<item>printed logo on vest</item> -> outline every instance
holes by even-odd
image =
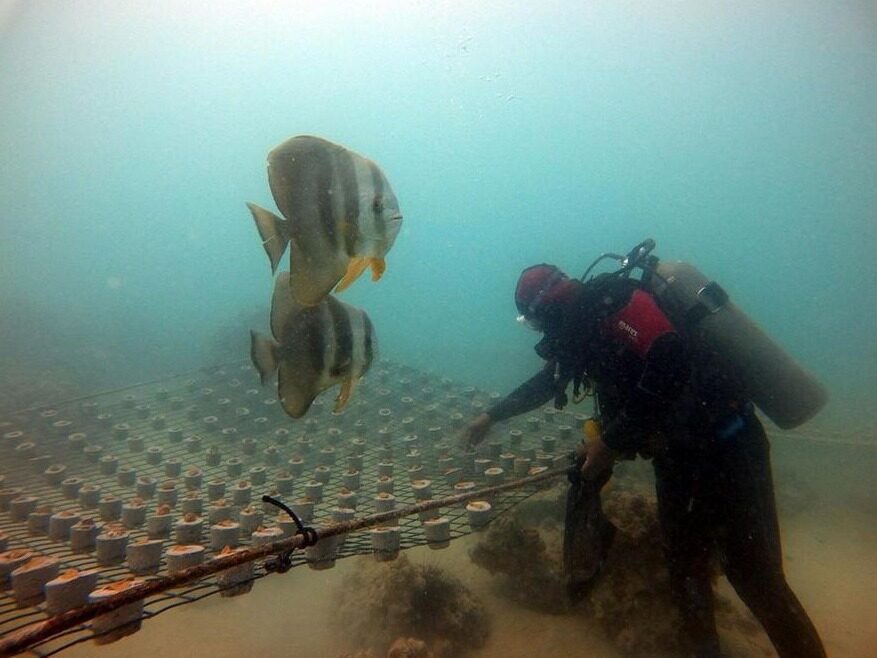
[[[623,320],[619,320],[617,325],[619,329],[623,330],[630,338],[632,340],[636,343],[638,336],[639,332],[634,327],[627,323]]]

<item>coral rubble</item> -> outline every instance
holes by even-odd
[[[558,533],[541,533],[536,529],[525,527],[515,514],[503,515],[494,521],[484,539],[469,552],[472,561],[493,574],[502,574],[509,577],[502,582],[503,593],[524,605],[541,611],[555,613],[567,611],[569,606],[561,564],[557,556],[560,549],[558,545],[549,549],[546,543],[552,537],[557,537]]]
[[[436,566],[412,564],[403,553],[397,560],[387,563],[369,563],[344,580],[338,595],[336,621],[352,644],[369,647],[380,654],[388,651],[393,658],[409,656],[413,658],[447,658],[464,654],[467,650],[484,646],[489,632],[489,618],[480,600],[461,583]],[[410,637],[423,638],[419,641],[397,639]],[[426,645],[432,648],[432,653],[427,652]],[[370,654],[355,654],[364,657]]]
[[[617,527],[616,536],[599,578],[585,600],[576,611],[595,623],[618,648],[628,655],[673,656],[684,652],[677,631],[679,620],[671,595],[669,577],[662,554],[655,498],[632,491],[633,487],[611,488],[604,497],[604,508],[607,516]],[[563,529],[556,522],[557,514],[545,515],[550,521],[534,526],[524,521],[532,518],[525,503],[512,513],[495,521],[482,540],[469,554],[475,563],[504,578],[502,592],[524,605],[557,613],[570,609],[563,575],[560,537]],[[750,615],[718,595],[716,608],[720,628],[751,644],[756,651],[761,648],[761,631]],[[546,502],[542,500],[536,503],[542,508]],[[563,506],[558,496],[556,505]]]

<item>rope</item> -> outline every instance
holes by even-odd
[[[867,428],[863,430],[854,430],[843,434],[836,432],[831,436],[813,429],[797,430],[789,430],[784,432],[768,431],[770,438],[793,439],[802,440],[814,443],[841,445],[864,448],[877,448],[877,421],[870,421]],[[149,386],[227,367],[239,366],[248,362],[240,360],[235,360],[196,369],[159,378],[126,385],[120,387],[87,394],[79,397],[71,398],[53,404],[64,406],[108,395],[114,395],[133,389]],[[12,416],[34,411],[49,404],[45,402],[37,402],[25,408],[6,413]],[[867,438],[855,438],[864,434]]]
[[[531,476],[486,488],[413,504],[399,509],[332,524],[257,547],[247,549],[191,567],[171,575],[151,579],[97,603],[91,603],[35,623],[0,639],[0,658],[13,656],[72,628],[127,605],[237,566],[274,555],[287,554],[323,539],[380,525],[404,517],[444,507],[449,507],[475,499],[517,489],[559,476],[567,476],[568,467],[557,467]]]
[[[186,377],[190,377],[199,373],[208,372],[226,367],[230,367],[245,364],[245,361],[236,360],[210,366],[202,367],[197,369],[140,382],[124,385],[120,387],[91,393],[57,402],[50,403],[46,402],[36,402],[25,408],[7,412],[7,415],[13,416],[35,411],[50,404],[60,406],[66,406],[77,402],[81,402],[104,396],[115,395],[130,390],[153,385]]]
[[[831,436],[809,432],[797,431],[794,430],[785,432],[777,432],[769,433],[770,440],[779,439],[785,441],[807,441],[805,442],[827,445],[839,445],[860,448],[877,448],[877,438],[868,437],[864,438],[850,438],[846,435],[839,435]]]

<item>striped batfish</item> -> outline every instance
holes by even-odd
[[[384,173],[374,162],[341,146],[318,137],[297,135],[277,147],[268,154],[268,178],[273,197],[284,219],[252,203],[248,203],[272,266],[272,272],[276,270],[288,243],[291,243],[290,260],[292,294],[298,303],[307,306],[318,304],[334,287],[337,293],[347,288],[370,266],[373,280],[379,280],[385,269],[385,256],[392,246],[401,227],[402,217],[397,200]]]
[[[337,384],[341,385],[334,411],[340,411],[348,402],[358,381],[368,370],[374,358],[376,343],[372,324],[366,312],[327,296],[316,306],[304,306],[297,303],[291,295],[290,284],[291,278],[284,271],[276,280],[272,302],[270,322],[273,339],[251,330],[251,358],[264,386],[276,370],[278,374],[278,392],[280,401],[287,414],[294,418],[300,418],[305,414],[318,394]]]

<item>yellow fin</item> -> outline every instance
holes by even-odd
[[[371,258],[370,262],[372,273],[372,281],[379,281],[386,269],[386,264],[384,258]]]
[[[342,381],[340,391],[336,399],[336,404],[334,410],[335,414],[344,409],[351,397],[358,381],[355,377],[350,377]]]
[[[336,292],[341,292],[350,286],[362,273],[369,266],[369,259],[365,258],[353,258],[349,261],[347,270],[344,276],[338,284],[335,289]]]

